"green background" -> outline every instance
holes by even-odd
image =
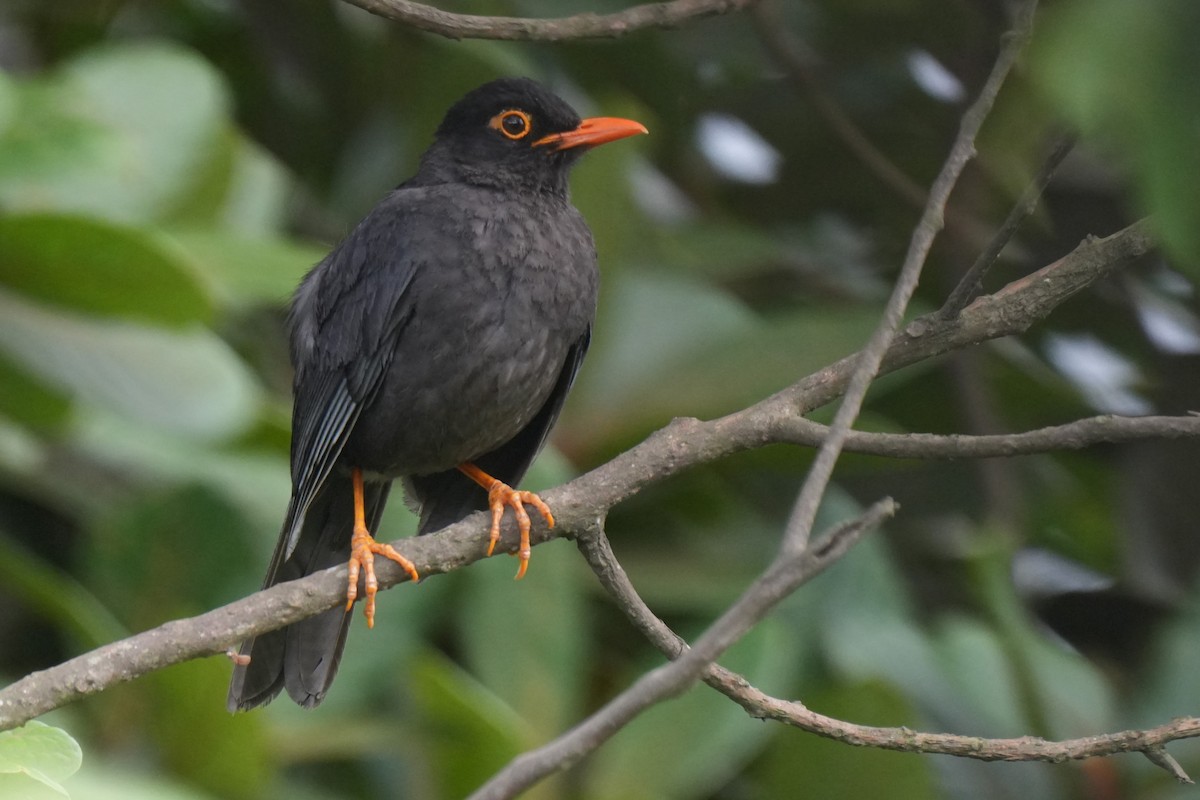
[[[553,486],[629,447],[674,416],[714,417],[743,406],[860,347],[876,320],[919,211],[859,160],[767,51],[745,13],[602,42],[510,43],[441,40],[335,2],[10,0],[0,12],[0,681],[6,682],[127,634],[232,601],[258,588],[288,496],[289,374],[281,320],[298,278],[385,192],[410,174],[446,106],[468,89],[498,75],[526,74],[549,82],[586,114],[636,117],[652,134],[590,153],[576,170],[572,195],[597,234],[604,288],[592,351],[552,442],[525,485]],[[822,513],[825,525],[888,493],[903,507],[896,521],[787,602],[722,660],[765,691],[856,722],[991,736],[1071,737],[1154,724],[1197,711],[1200,700],[1194,444],[1149,442],[1013,460],[955,464],[845,457]],[[1106,235],[1151,212],[1165,251],[1078,297],[1029,334],[905,370],[874,387],[860,425],[870,430],[981,433],[1024,430],[1106,411],[1181,413],[1199,407],[1197,322],[1200,6],[1187,0],[1062,0],[1039,15],[1035,40],[989,119],[916,297],[917,311],[936,309],[1004,215],[1059,130],[1076,127],[1083,140],[986,284],[991,290],[1063,255],[1087,234]],[[230,664],[219,658],[179,665],[45,716],[80,741],[84,767],[60,782],[73,798],[450,798],[463,796],[519,752],[553,738],[661,661],[605,597],[569,542],[540,546],[522,583],[505,557],[382,595],[374,632],[356,619],[338,682],[317,712],[281,703],[236,717],[223,709]],[[1172,798],[1186,791],[1140,756],[1065,765],[995,764],[855,749],[754,719],[702,686],[645,714],[588,758],[530,791],[529,798]],[[997,2],[788,0],[775,6],[779,26],[808,47],[810,78],[918,186],[931,181],[1008,25]],[[686,637],[699,632],[769,561],[811,453],[778,445],[687,472],[614,508],[608,527],[617,555],[652,608]],[[705,155],[700,131],[713,114],[740,119],[779,154],[776,174],[765,184],[736,179]],[[614,0],[447,2],[446,10],[537,16],[621,9]],[[913,77],[923,53],[961,81],[960,97],[933,97]],[[0,763],[0,797],[62,796]],[[53,754],[44,776],[69,775],[70,745],[37,728],[29,741]],[[380,531],[388,539],[412,532],[412,517],[395,501]],[[1169,748],[1195,775],[1200,750],[1186,742]],[[1096,385],[1068,367],[1109,365]]]

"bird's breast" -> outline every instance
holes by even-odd
[[[390,475],[424,474],[444,470],[477,457],[503,444],[528,424],[547,399],[560,374],[569,348],[582,336],[594,317],[597,278],[594,248],[586,226],[571,206],[523,208],[518,204],[475,204],[475,212],[440,221],[440,250],[419,267],[405,296],[409,314],[379,391],[360,418],[346,455],[368,470]]]

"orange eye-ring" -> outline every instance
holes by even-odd
[[[528,135],[532,127],[531,119],[528,113],[520,110],[506,110],[497,115],[490,120],[489,126],[497,130],[508,139],[519,140]]]

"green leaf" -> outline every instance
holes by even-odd
[[[218,800],[216,795],[199,792],[177,780],[153,776],[148,765],[140,770],[130,766],[128,760],[112,759],[110,764],[97,763],[99,759],[89,758],[86,764],[71,781],[72,792],[78,800]],[[186,738],[186,729],[177,726],[176,733]],[[13,800],[35,800],[30,796],[21,795]],[[7,800],[7,796],[0,793],[0,798]]]
[[[434,797],[465,797],[522,750],[529,736],[518,714],[451,662],[431,652],[418,659],[406,680],[412,687],[412,696],[417,705],[417,712],[423,721],[421,743],[429,753],[438,789]]]
[[[58,74],[33,85],[24,92],[20,120],[0,142],[0,177],[0,199],[8,208],[74,210],[118,220],[169,219],[209,178],[209,166],[220,156],[223,132],[228,128],[228,97],[221,78],[212,66],[192,52],[170,44],[124,42],[90,50],[67,64]]]
[[[141,421],[108,414],[79,414],[71,429],[73,445],[90,459],[160,486],[169,483],[200,483],[218,490],[235,503],[258,533],[254,538],[259,560],[251,571],[256,573],[266,565],[291,490],[286,448],[276,452],[255,449],[241,450],[221,441],[200,441],[145,426]],[[99,503],[99,509],[106,512],[112,509],[111,497],[96,498],[94,493],[53,478],[54,491],[84,505]],[[257,574],[243,586],[246,593],[259,588],[262,574]]]
[[[286,224],[290,201],[297,190],[286,168],[267,152],[230,125],[222,130],[217,145],[184,194],[177,201],[168,222],[172,224],[197,225],[211,225],[248,235],[264,236],[280,230]]]
[[[262,236],[280,230],[287,221],[289,205],[296,188],[293,180],[285,167],[269,152],[247,137],[230,132],[230,136],[235,138],[231,174],[221,210],[221,225],[244,234]]]
[[[87,404],[118,413],[147,425],[197,437],[229,437],[245,429],[253,420],[258,403],[258,389],[253,376],[228,346],[207,329],[197,328],[176,332],[119,322],[97,321],[46,311],[0,291],[0,347],[33,374]]]
[[[656,706],[637,717],[588,761],[586,796],[600,800],[620,798],[707,797],[740,771],[777,731],[748,715],[745,710],[705,685],[699,685],[682,696]],[[720,660],[722,664],[745,676],[751,684],[769,693],[788,695],[794,692],[795,662],[800,658],[802,642],[787,625],[769,618],[751,631]],[[645,668],[662,663],[660,658]]]
[[[274,238],[257,237],[213,229],[188,229],[172,231],[172,238],[190,255],[194,262],[231,302],[252,302],[284,305],[306,272],[322,259],[326,253],[322,248]]]
[[[957,677],[963,698],[991,701],[991,717],[1009,722],[996,730],[1000,735],[1036,726],[1037,732],[1058,739],[1083,736],[1113,725],[1114,696],[1096,666],[1057,641],[1051,641],[1030,617],[1011,580],[1011,547],[1002,533],[984,531],[969,561],[975,577],[973,584],[994,622],[994,630],[975,623],[958,622],[948,629],[950,641],[975,628],[968,636],[977,640],[991,639],[992,661],[1003,660],[1004,675],[989,679],[985,670],[964,665],[947,665],[947,671]]]
[[[584,592],[590,578],[576,549],[567,541],[556,541],[536,548],[531,557],[529,571],[522,581],[514,581],[517,560],[502,554],[474,565],[465,576],[458,622],[465,658],[470,671],[499,698],[503,698],[524,718],[532,737],[525,742],[529,746],[552,737],[579,717],[588,660],[586,647],[588,628]],[[542,456],[524,486],[535,490],[565,481],[570,476],[564,463]]]
[[[823,650],[836,675],[845,680],[855,682],[882,680],[900,688],[915,703],[936,707],[946,699],[946,686],[934,647],[914,614],[901,577],[887,554],[886,546],[881,536],[876,534],[869,537],[806,588],[821,593]]]
[[[1121,0],[1088,0],[1061,5],[1048,14],[1034,62],[1041,83],[1060,111],[1098,141],[1116,145],[1123,160],[1132,166],[1145,209],[1155,214],[1155,223],[1168,249],[1193,270],[1200,270],[1200,228],[1194,222],[1200,214],[1200,201],[1195,190],[1195,178],[1200,172],[1200,149],[1196,146],[1200,120],[1200,48],[1195,47],[1200,31],[1200,5],[1190,0],[1144,0],[1135,4]]]
[[[1148,728],[1160,725],[1185,713],[1194,713],[1200,706],[1200,681],[1195,680],[1200,671],[1200,638],[1195,634],[1200,627],[1200,584],[1194,583],[1177,614],[1158,627],[1147,660],[1138,673],[1139,678],[1124,699],[1121,728]],[[1145,795],[1151,797],[1188,798],[1195,793],[1195,787],[1185,787],[1189,794],[1164,794],[1165,783],[1162,770],[1139,758],[1134,768]],[[1194,778],[1200,763],[1200,741],[1190,740],[1171,743],[1168,749]],[[1131,789],[1129,796],[1138,796]]]
[[[120,44],[92,50],[74,59],[64,70],[64,77],[85,96],[87,115],[121,133],[123,139],[117,174],[112,175],[116,197],[92,196],[92,200],[107,208],[115,200],[119,208],[123,199],[129,209],[149,218],[166,216],[170,201],[188,191],[206,161],[216,153],[228,116],[229,99],[220,75],[208,62],[182,47],[161,43]]]
[[[37,721],[31,721],[14,730],[0,732],[0,776],[22,776],[46,787],[65,797],[69,794],[59,783],[75,773],[82,763],[82,752],[77,742],[66,732]],[[12,788],[21,786],[20,780],[9,779],[0,784],[0,793]]]
[[[144,231],[84,217],[42,214],[0,217],[0,285],[40,302],[100,316],[116,316],[140,322],[177,326],[193,322],[207,322],[212,316],[211,302],[187,262],[169,243]]]
[[[231,718],[224,705],[230,670],[228,660],[218,657],[179,664],[153,674],[144,688],[148,701],[142,706],[148,715],[139,725],[160,748],[160,756],[171,773],[187,780],[188,784],[206,789],[212,796],[232,800],[254,800],[265,796],[270,779],[269,745],[262,716],[240,714]],[[180,735],[180,724],[186,724],[186,735]]]
[[[811,371],[859,349],[877,323],[878,313],[874,308],[812,309],[772,318],[761,318],[725,292],[682,276],[625,272],[607,281],[592,349],[579,378],[578,395],[568,407],[565,422],[570,428],[572,441],[586,447],[624,442],[681,415],[709,418],[727,413],[771,394]]]
[[[6,123],[0,131],[0,200],[7,209],[34,209],[76,207],[71,189],[89,180],[116,145],[116,135],[104,126],[80,115],[74,93],[66,90],[60,81],[49,79],[25,82],[10,81],[0,74],[3,89]]]
[[[777,508],[767,507],[758,494],[735,483],[741,480],[772,495],[772,489],[757,459],[761,453],[737,455],[728,461],[688,471],[647,490],[612,510],[610,530],[622,564],[645,601],[661,615],[713,618],[734,602],[777,552],[781,525]],[[785,479],[787,496],[779,505],[785,505],[793,498],[799,477],[792,481]],[[736,543],[730,540],[736,530]]]
[[[919,754],[890,752],[869,748],[858,748],[792,730],[783,730],[775,739],[769,752],[755,771],[762,781],[759,794],[763,797],[866,798],[887,798],[891,800],[923,800],[939,796],[932,760]],[[855,721],[870,720],[879,725],[896,726],[914,724],[914,712],[904,697],[884,683],[868,681],[837,686],[814,693],[804,699],[810,707],[837,718]],[[983,797],[986,793],[969,793],[964,789],[962,796]]]
[[[585,369],[580,376],[580,388],[590,402],[606,405],[618,403],[627,395],[636,392],[658,375],[663,367],[682,360],[692,353],[703,352],[723,341],[754,331],[759,323],[754,314],[734,298],[706,284],[680,277],[631,273],[619,275],[605,282],[605,294],[601,303],[597,334]]]
[[[28,608],[37,612],[43,620],[53,623],[56,628],[68,634],[80,650],[91,649],[129,636],[128,630],[113,616],[108,607],[73,576],[17,544],[4,529],[0,528],[0,585],[5,585],[5,591]]]
[[[19,100],[19,90],[17,84],[4,73],[0,71],[0,143],[4,138],[10,128],[16,122]]]
[[[533,552],[527,577],[517,583],[513,578],[518,562],[503,554],[472,566],[463,588],[458,624],[468,666],[481,683],[514,708],[524,719],[531,735],[526,744],[545,740],[564,728],[579,712],[586,662],[584,641],[587,628],[581,589],[588,577],[572,544],[560,541],[540,546]]]
[[[941,695],[922,698],[927,708],[932,710],[941,719],[961,717],[955,730],[980,735],[1012,735],[1025,730],[1027,717],[1020,701],[1021,696],[1016,672],[996,632],[972,619],[956,615],[940,620],[931,639],[940,676],[943,682]]]
[[[69,400],[64,394],[49,387],[0,353],[0,414],[35,429],[54,429],[60,427],[70,415],[71,405]]]
[[[157,493],[139,495],[129,503],[118,505],[92,530],[81,558],[81,570],[88,576],[90,585],[128,624],[139,629],[161,623],[167,619],[194,614],[232,599],[243,570],[252,564],[254,532],[245,516],[225,497],[206,486],[188,485]]]

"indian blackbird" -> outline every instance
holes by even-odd
[[[347,633],[360,570],[364,573],[367,625],[374,624],[374,553],[393,559],[419,579],[411,562],[369,534],[380,520],[393,478],[401,478],[407,498],[420,513],[418,534],[432,532],[481,509],[493,510],[488,553],[492,554],[505,506],[514,508],[521,534],[519,578],[529,559],[529,518],[522,503],[531,504],[553,525],[551,512],[535,494],[513,490],[547,439],[588,347],[597,294],[596,254],[590,230],[568,198],[568,170],[589,147],[647,131],[637,122],[612,118],[581,119],[569,105],[532,79],[500,79],[470,92],[448,111],[414,176],[394,190],[299,284],[289,315],[291,356],[295,371],[291,459],[292,495],[263,588],[350,560],[347,605],[244,642],[228,695],[230,710],[248,709],[272,700],[282,689],[305,708],[320,704],[334,678]]]

